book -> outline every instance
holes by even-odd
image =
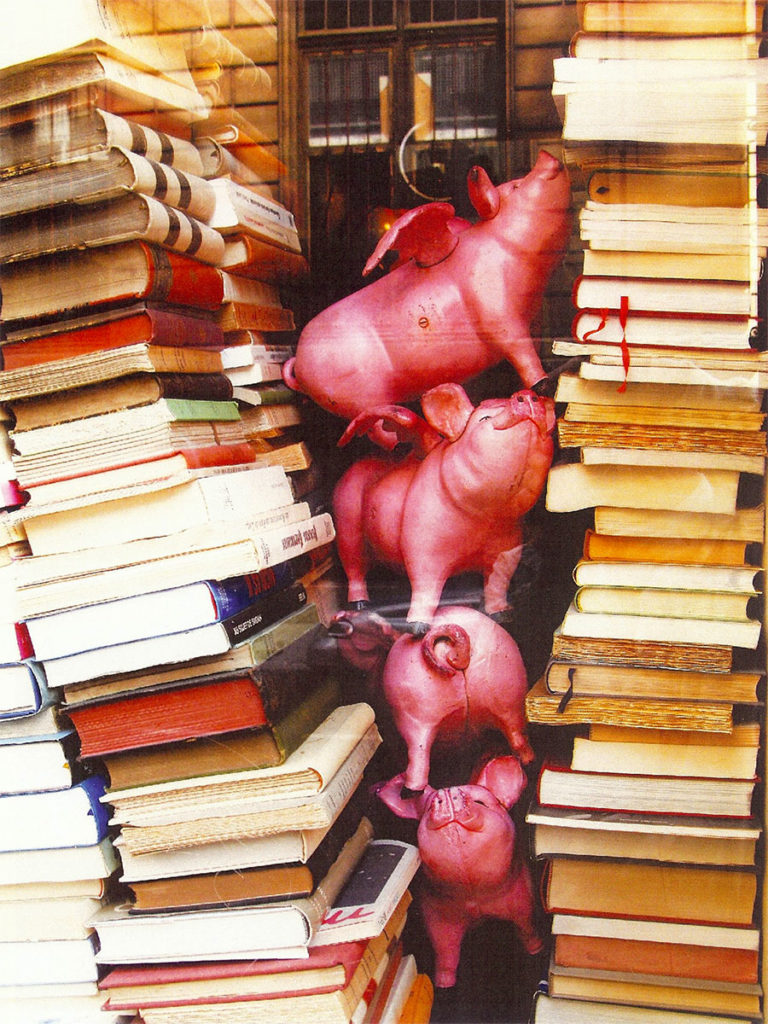
[[[733,705],[723,700],[705,701],[654,695],[629,697],[621,693],[575,693],[568,689],[563,694],[550,692],[543,676],[529,690],[525,700],[526,714],[530,722],[557,726],[592,723],[646,727],[696,729],[706,732],[724,732],[732,728],[734,716]],[[722,676],[731,668],[730,649],[708,645],[703,647],[663,644],[656,645],[631,643],[624,641],[600,642],[566,637],[556,631],[552,649],[553,657],[578,668],[603,663],[610,668],[627,666],[678,671],[697,669],[705,671],[711,668]]]
[[[286,249],[257,237],[244,234],[226,235],[224,255],[219,264],[222,268],[241,275],[280,284],[297,284],[305,280],[309,272],[308,264],[304,256],[293,250]]]
[[[595,276],[680,279],[685,280],[744,282],[750,281],[755,269],[754,259],[747,253],[737,252],[732,253],[628,251],[589,248],[584,250],[582,268],[584,274]]]
[[[607,696],[653,698],[683,701],[696,701],[724,703],[753,704],[757,702],[757,688],[763,676],[762,671],[721,673],[623,665],[580,664],[552,660],[545,670],[546,686],[550,693],[562,695],[570,692],[575,696],[602,695]]]
[[[20,367],[0,373],[0,393],[5,401],[9,401],[48,394],[145,372],[158,373],[209,374],[221,372],[221,361],[216,351],[194,348],[176,347],[140,342],[115,349],[103,349],[77,356],[59,358],[36,365]]]
[[[577,589],[573,599],[574,606],[579,612],[661,616],[681,620],[715,620],[722,619],[741,622],[759,618],[762,608],[762,602],[757,596],[732,592],[678,590],[656,587],[641,588],[637,587],[588,585]]]
[[[728,870],[694,865],[652,864],[582,858],[554,858],[549,862],[549,873],[543,898],[548,912],[580,913],[652,919],[656,918],[726,925],[747,926],[752,923],[756,891],[755,871],[738,869]]]
[[[372,725],[324,789],[316,793],[303,796],[277,797],[271,800],[253,800],[248,797],[246,781],[241,779],[231,791],[233,796],[220,806],[206,802],[206,798],[216,792],[216,783],[211,783],[196,805],[187,803],[178,810],[159,810],[153,815],[117,811],[116,822],[122,825],[121,834],[124,847],[140,857],[156,852],[206,845],[232,839],[259,838],[274,834],[328,828],[361,783],[364,770],[381,741],[377,728]]]
[[[0,986],[21,986],[69,984],[80,982],[94,982],[98,979],[93,935],[86,938],[67,940],[43,940],[36,942],[20,941],[3,943],[4,956],[0,970]]]
[[[333,860],[343,844],[361,822],[361,793],[359,789],[353,792],[345,805],[339,807],[330,826],[313,829],[290,830],[265,836],[217,840],[206,844],[135,854],[118,833],[113,845],[119,850],[123,871],[121,880],[131,887],[140,882],[163,879],[181,879],[190,875],[215,874],[224,871],[242,870],[255,867],[306,867],[315,879],[316,864],[321,865],[321,876],[326,869],[322,866]]]
[[[232,672],[247,671],[258,667],[267,659],[299,641],[320,623],[317,607],[309,603],[302,608],[286,616],[260,635],[240,644],[221,655],[207,658],[189,659],[171,665],[144,670],[137,673],[119,673],[63,688],[62,703],[66,704],[115,696],[180,682],[196,680],[204,676],[220,676]]]
[[[159,120],[172,134],[189,129],[189,124],[206,115],[206,104],[198,90],[169,77],[157,74],[103,52],[59,52],[55,61],[3,68],[0,72],[2,99],[0,103],[0,123],[4,128],[16,123],[50,119],[54,110],[60,117],[65,110],[98,107],[133,120],[144,121],[148,111],[161,113]],[[31,148],[29,157],[45,161],[45,142],[40,156]],[[52,130],[47,126],[48,139]]]
[[[229,753],[230,740],[228,734],[242,730],[275,726],[319,689],[325,677],[301,678],[296,671],[292,680],[286,671],[272,673],[268,665],[259,672],[140,693],[102,703],[67,703],[67,713],[75,723],[81,738],[83,756],[115,755],[121,751],[223,735],[218,744],[198,745],[200,754],[218,755],[215,763],[217,773],[221,773],[228,758],[235,762],[230,771],[256,766],[244,757],[252,747],[243,736],[243,743],[232,742],[233,749]],[[155,759],[172,772],[161,780],[193,776],[194,772],[177,775],[172,770],[174,759],[157,750]],[[205,775],[206,760],[201,756],[198,774]],[[141,776],[132,785],[146,785],[149,781]],[[327,693],[320,702],[321,708],[330,702]],[[272,745],[277,746],[277,737],[272,735]],[[187,752],[190,757],[195,753],[194,749]],[[130,778],[130,760],[127,769]]]
[[[270,725],[257,729],[228,732],[214,737],[204,736],[184,741],[165,742],[149,749],[139,748],[102,756],[101,760],[114,788],[119,789],[211,774],[269,767],[283,763],[342,700],[338,681],[330,677],[321,682],[291,710]]]
[[[637,3],[632,1],[616,3],[609,0],[584,0],[579,9],[579,23],[582,31],[618,33],[633,32],[685,36],[690,34],[693,17],[695,30],[700,35],[710,35],[750,33],[756,31],[756,18],[763,5],[741,1],[706,0],[695,4],[692,12],[690,3],[675,3],[671,5],[654,0]]]
[[[736,1013],[750,1020],[760,1012],[759,986],[744,987],[736,984],[694,981],[667,976],[663,980],[647,975],[623,978],[612,976],[607,972],[592,972],[588,977],[581,971],[550,966],[549,977],[549,989],[555,995],[576,993],[587,999],[611,999],[643,1005],[697,1010],[703,1012]]]
[[[2,236],[0,240],[0,263],[24,261],[37,257],[90,247],[106,246],[138,240],[157,245],[216,266],[223,256],[223,240],[220,234],[207,224],[178,209],[138,192],[127,192],[117,198],[84,205],[66,204],[4,218]]]
[[[14,432],[21,432],[141,407],[153,407],[162,400],[227,401],[234,399],[232,386],[224,374],[135,374],[122,378],[46,396],[40,396],[13,403]]]
[[[18,431],[14,428],[9,435],[19,456],[41,455],[50,451],[66,450],[81,445],[96,445],[98,441],[172,423],[238,422],[241,418],[237,403],[233,400],[211,400],[199,398],[163,398],[153,403],[90,416],[83,416],[74,420]]]
[[[36,885],[41,883],[83,881],[109,878],[119,866],[112,840],[107,837],[88,846],[62,847],[54,849],[11,850],[0,852],[0,876],[3,880],[3,885]]]
[[[1,311],[4,321],[18,321],[50,319],[83,312],[94,306],[143,300],[181,305],[196,309],[216,311],[223,301],[224,287],[221,271],[189,256],[139,241],[131,241],[98,247],[95,251],[86,250],[49,255],[3,267],[0,275],[3,291]]]
[[[753,924],[745,926],[720,926],[670,920],[649,920],[603,916],[555,914],[552,919],[552,934],[592,936],[643,941],[663,941],[692,945],[718,947],[724,950],[735,949],[758,950],[760,941],[760,929]]]
[[[187,655],[194,657],[218,653],[259,632],[305,603],[307,599],[304,587],[297,581],[261,599],[257,599],[235,613],[208,625],[82,651],[58,657],[40,659],[48,679],[55,686],[98,677],[110,673],[175,662]],[[88,716],[81,710],[76,713],[82,729]],[[89,756],[89,752],[83,746],[82,755]],[[234,698],[234,692],[226,695]],[[223,688],[232,691],[235,687]]]
[[[163,990],[182,987],[201,994],[199,998],[187,1001],[184,996],[164,1001],[153,1000],[141,1011],[160,1021],[173,1017],[177,1007],[182,1017],[200,1021],[239,1020],[272,1022],[278,1020],[313,1021],[343,1024],[348,1021],[370,979],[402,932],[405,913],[397,913],[379,934],[366,943],[342,945],[328,950],[325,957],[317,950],[295,965],[293,972],[283,969],[279,974],[255,973],[256,963],[252,973],[216,978],[214,965],[201,967],[197,979],[188,981],[185,986],[158,985]],[[274,985],[280,977],[284,979],[285,991],[262,995],[259,990],[264,983]],[[339,979],[332,987],[321,985],[323,976],[330,978],[332,968]],[[292,967],[293,963],[277,962],[271,970]],[[314,963],[324,964],[330,956],[336,961],[330,966],[313,967]],[[124,1005],[116,989],[115,1006]],[[215,988],[221,988],[226,994],[216,999]],[[318,979],[312,987],[312,977]]]
[[[624,342],[630,346],[660,346],[668,343],[672,337],[678,349],[694,348],[717,349],[736,352],[761,347],[757,335],[758,319],[747,317],[719,317],[659,315],[630,311],[626,319],[610,312],[594,312],[587,310],[578,313],[572,325],[572,333],[579,343],[590,340],[603,345],[619,346]]]
[[[271,242],[300,254],[301,246],[293,214],[282,205],[259,194],[252,189],[225,178],[219,178],[212,181],[216,196],[216,205],[208,223],[223,233],[246,233],[264,241]]]
[[[0,66],[7,68],[55,59],[64,51],[106,52],[128,63],[179,81],[191,82],[182,46],[174,39],[163,39],[162,46],[155,36],[148,34],[153,31],[151,15],[135,5],[123,6],[117,9],[101,0],[72,0],[64,6],[48,0],[36,0],[27,11],[9,12],[8,30],[16,39],[16,46],[7,45],[0,53]]]
[[[420,864],[420,857],[416,846],[395,839],[374,839],[369,844],[359,863],[338,895],[310,943],[314,947],[372,937],[378,933],[405,896]]]
[[[674,36],[650,34],[584,32],[579,30],[572,36],[569,46],[570,56],[577,57],[615,59],[672,58],[682,60],[692,59],[725,60],[753,59],[758,57],[762,38],[760,34],[743,33],[723,35],[710,35],[686,33],[681,36]]]
[[[170,588],[202,579],[231,576],[259,571],[311,550],[325,547],[335,537],[330,513],[321,513],[307,520],[255,533],[250,525],[221,523],[214,541],[207,527],[112,547],[84,548],[72,553],[34,557],[24,562],[25,581],[20,580],[17,595],[20,613],[28,617],[82,604],[89,600],[110,600],[143,593],[147,571],[162,572],[162,583]]]
[[[715,515],[686,513],[673,510],[639,510],[608,506],[597,506],[594,511],[595,532],[602,535],[612,534],[627,537],[631,536],[704,539],[731,539],[738,541],[762,543],[764,519],[764,509],[760,506],[739,509],[732,515]]]
[[[756,777],[760,731],[757,723],[738,723],[729,734],[703,734],[684,730],[661,730],[591,725],[588,736],[574,736],[571,766],[574,770],[585,771],[674,776],[695,776],[699,778],[740,778],[752,780]]]
[[[212,213],[214,198],[210,183],[200,176],[148,158],[128,148],[112,147],[102,152],[88,155],[73,161],[61,162],[38,168],[34,172],[7,178],[0,193],[0,217],[16,217],[31,211],[43,211],[55,205],[73,203],[99,203],[121,198],[126,192],[134,192],[152,197],[205,223]]]
[[[530,826],[531,852],[536,858],[571,857],[607,858],[670,863],[715,865],[733,867],[753,867],[756,862],[756,846],[761,834],[760,824],[754,819],[714,819],[704,816],[647,815],[606,811],[587,811],[576,808],[543,807],[534,802],[526,815],[526,822]]]
[[[367,961],[366,975],[370,975],[381,954],[402,931],[406,908],[398,908],[379,935],[370,940],[353,943],[343,943],[311,950],[307,958],[291,962],[262,960],[251,963],[215,963],[185,966],[118,968],[110,970],[100,984],[100,988],[108,994],[108,1007],[124,1009],[166,1005],[179,1005],[197,998],[221,1000],[244,998],[263,1000],[282,995],[316,994],[341,990],[347,986],[361,963]]]
[[[330,867],[344,844],[354,836],[365,843],[373,837],[373,827],[361,812],[361,802],[354,793],[325,838],[305,864],[288,864],[250,867],[181,876],[133,881],[129,885],[133,898],[130,909],[134,914],[168,910],[187,910],[199,907],[216,907],[309,897]]]
[[[14,663],[0,664],[0,724],[7,719],[15,719],[20,716],[32,716],[52,698],[46,684],[42,673],[33,662],[21,662],[16,658]]]
[[[0,942],[28,942],[83,939],[91,935],[90,921],[101,905],[100,898],[88,896],[59,896],[55,899],[35,898],[8,900],[3,903],[4,913],[0,922]]]
[[[583,772],[552,763],[544,766],[539,777],[538,794],[539,802],[546,805],[602,810],[631,811],[642,813],[705,814],[714,817],[749,817],[756,779],[744,779],[635,775],[627,773]]]
[[[610,533],[590,528],[585,531],[583,557],[592,561],[618,561],[622,562],[665,563],[744,567],[751,553],[746,538],[701,536],[662,536]],[[677,523],[681,521],[679,516],[670,521]]]
[[[117,413],[108,415],[119,417],[113,424],[117,427],[122,423],[127,429],[108,434],[98,443],[75,439],[71,444],[15,456],[14,466],[20,486],[35,485],[87,473],[170,455],[180,449],[209,447],[215,444],[235,444],[239,449],[247,441],[240,420],[170,420],[133,428],[131,420],[141,419],[127,416],[125,420]],[[31,448],[34,442],[30,439],[24,446]],[[125,412],[139,412],[143,410],[128,410]],[[55,428],[38,428],[44,430]]]
[[[604,466],[560,463],[552,467],[548,477],[546,495],[546,508],[554,512],[566,512],[601,505],[611,505],[649,509],[673,509],[677,511],[734,514],[736,510],[739,476],[737,471],[660,468],[651,475],[642,467]]]
[[[584,1000],[579,997],[552,996],[540,990],[536,992],[532,1013],[532,1024],[580,1024],[584,1022],[595,1024],[661,1024],[736,1024],[741,1020],[728,1013],[714,1016],[710,1013],[690,1012],[678,1009],[672,1010],[653,1008],[642,1005],[624,1005],[603,1001]]]
[[[198,148],[187,139],[161,132],[87,103],[77,103],[70,93],[56,100],[22,109],[21,113],[30,116],[19,116],[19,103],[14,108],[16,116],[11,120],[10,113],[0,111],[0,177],[25,176],[54,164],[93,154],[103,154],[118,146],[182,172],[202,177],[203,164]],[[130,66],[120,65],[126,76],[150,77]],[[60,74],[74,69],[75,65],[64,61],[56,64]],[[12,91],[14,82],[6,76],[2,79],[6,88]],[[99,61],[95,55],[89,55],[84,62]],[[62,119],[66,122],[66,132],[61,129]],[[153,82],[163,81],[154,77]]]
[[[296,326],[292,309],[281,308],[272,304],[267,305],[233,300],[222,304],[217,314],[217,321],[223,331],[228,332],[243,330],[250,330],[272,332],[281,332],[294,330]]]
[[[559,403],[578,403],[580,410],[586,412],[589,406],[591,415],[599,417],[609,414],[629,416],[637,409],[639,415],[648,418],[650,409],[657,411],[658,415],[680,416],[685,415],[697,417],[696,423],[705,422],[708,412],[712,410],[712,392],[710,388],[689,384],[628,383],[619,396],[611,382],[585,378],[578,373],[570,373],[566,371],[558,376],[554,400]],[[762,394],[760,389],[724,389],[718,389],[718,407],[725,414],[735,413],[760,414],[762,407]],[[762,424],[754,417],[743,422]]]
[[[9,324],[0,343],[3,369],[9,370],[115,348],[123,348],[142,342],[169,347],[209,348],[219,350],[224,347],[223,334],[213,320],[214,310],[188,306],[177,306],[141,300],[129,304],[95,306],[81,315],[68,315],[56,320],[22,321]]]
[[[137,484],[131,489],[86,495],[85,499],[56,509],[40,509],[24,527],[36,555],[52,554],[76,548],[83,520],[87,518],[89,523],[88,538],[80,537],[80,545],[86,539],[88,547],[123,544],[132,541],[174,533],[209,523],[251,518],[294,504],[289,477],[281,467],[250,466],[245,464],[228,473],[205,475],[169,487],[153,488],[151,479],[146,485]]]
[[[690,669],[698,671],[729,672],[734,668],[734,648],[710,643],[706,644],[687,643],[683,639],[673,643],[661,641],[638,641],[621,638],[601,638],[569,636],[557,626],[553,634],[552,655],[557,660],[571,660],[581,663],[585,661],[658,668]]]
[[[113,964],[269,958],[271,949],[276,950],[307,946],[323,915],[351,874],[365,849],[365,831],[361,830],[348,841],[310,897],[289,901],[217,909],[171,912],[160,914],[131,914],[128,908],[118,906],[106,907],[96,915],[93,922],[99,939],[98,961]]]
[[[572,602],[561,622],[561,633],[572,636],[611,639],[625,639],[638,642],[695,643],[748,648],[754,650],[759,642],[761,630],[760,619],[686,618],[683,630],[679,621],[662,615],[582,611]]]
[[[758,960],[756,951],[736,949],[727,950],[660,942],[603,938],[596,936],[557,935],[554,942],[553,961],[557,966],[695,978],[705,980],[756,984],[758,977]]]
[[[71,729],[68,736],[40,740],[33,742],[23,742],[0,745],[0,796],[12,794],[66,789],[73,784],[73,776],[71,762],[74,758],[74,748]]]
[[[87,846],[100,842],[106,836],[107,814],[99,800],[105,791],[105,780],[97,775],[92,775],[68,788],[49,792],[19,794],[0,797],[0,820],[3,824],[0,852],[23,850],[37,850]]]
[[[218,804],[220,809],[227,804],[247,803],[256,806],[278,806],[282,800],[302,800],[322,793],[343,768],[346,761],[361,750],[361,756],[355,756],[356,762],[367,762],[377,745],[372,709],[367,705],[360,703],[336,708],[282,765],[243,772],[224,773],[138,786],[122,790],[111,789],[108,800],[114,811],[114,819],[121,824],[176,817],[180,820],[194,820],[195,813],[206,807],[213,814],[210,804]]]
[[[715,207],[743,207],[750,200],[750,179],[743,174],[690,169],[651,169],[616,167],[608,166],[591,171],[586,186],[587,197],[596,202],[629,204],[710,206]],[[726,75],[731,65],[722,65],[722,70]]]
[[[757,311],[756,296],[751,290],[749,281],[708,281],[673,279],[595,276],[583,274],[573,283],[573,302],[577,309],[588,310],[619,309],[622,301],[628,301],[630,312],[672,313],[676,314],[718,316],[755,316]]]

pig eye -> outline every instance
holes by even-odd
[[[479,422],[481,422],[492,419],[492,418],[491,414],[487,414],[480,417],[479,418]]]

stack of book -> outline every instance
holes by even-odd
[[[761,663],[764,513],[766,368],[761,273],[768,232],[759,196],[766,124],[764,101],[765,61],[757,55],[763,5],[738,1],[669,5],[585,0],[570,56],[555,61],[555,95],[562,108],[565,152],[586,185],[580,224],[585,266],[575,286],[573,338],[553,343],[554,354],[582,359],[578,371],[562,373],[557,385],[558,437],[563,457],[550,473],[546,505],[552,512],[595,509],[574,574],[573,599],[554,635],[550,663],[526,701],[531,721],[573,727],[571,759],[542,767],[536,801],[528,814],[536,855],[545,861],[545,904],[554,917],[548,992],[536,999],[535,1021],[614,1019],[688,1020],[687,1014],[708,1013],[716,1020],[755,1018],[760,1012],[760,931],[756,847],[763,825],[756,789],[764,667]]]
[[[30,663],[0,667],[4,687],[0,717],[0,899],[3,909],[0,931],[0,1009],[3,1019],[15,1024],[54,1019],[72,1023],[119,1019],[117,1013],[103,1019],[97,983],[96,938],[92,920],[107,895],[109,879],[117,868],[117,856],[107,830],[107,814],[100,801],[105,791],[105,777],[85,770],[76,760],[77,746],[73,727],[57,714],[54,694],[46,690],[43,675]],[[21,679],[14,679],[13,668],[20,670]]]

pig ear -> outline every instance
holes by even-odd
[[[465,225],[455,215],[454,207],[450,203],[436,202],[412,209],[399,217],[381,238],[363,270],[363,276],[368,275],[382,260],[389,250],[397,251],[398,257],[392,269],[412,259],[421,267],[428,267],[439,263],[451,253],[458,243],[457,229]]]
[[[474,409],[473,405],[463,388],[456,383],[446,383],[430,389],[422,397],[421,402],[423,414],[429,425],[435,429],[450,441],[456,440],[463,431]]]
[[[527,777],[521,763],[516,756],[509,755],[492,758],[478,767],[473,774],[471,782],[476,785],[484,787],[492,793],[505,808],[510,809],[518,800],[527,785]]]
[[[493,184],[485,170],[477,165],[470,168],[467,184],[470,201],[481,219],[486,220],[492,219],[498,214],[500,206],[500,198],[498,190]]]

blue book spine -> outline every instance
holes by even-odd
[[[310,561],[300,556],[255,573],[234,577],[221,581],[206,581],[214,602],[219,620],[227,619],[271,594],[284,589],[310,568]]]
[[[80,782],[76,784],[76,788],[81,788],[87,797],[89,802],[88,814],[93,817],[96,836],[94,843],[99,842],[106,837],[111,810],[108,805],[102,802],[100,798],[105,795],[107,787],[106,779],[98,775],[93,775],[87,777]]]

